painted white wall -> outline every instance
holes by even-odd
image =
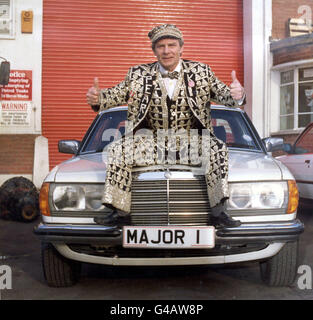
[[[244,51],[244,67],[245,71],[244,75],[245,81],[244,85],[247,97],[247,105],[244,107],[262,138],[269,135],[271,114],[269,97],[271,88],[270,83],[270,69],[272,62],[269,47],[270,43],[269,41],[272,31],[272,0],[263,1],[257,0],[243,0]]]
[[[5,182],[10,179],[13,178],[22,176],[23,177],[31,181],[32,181],[33,177],[31,174],[1,174],[0,177],[0,186]]]
[[[32,70],[32,110],[30,118],[30,125],[21,127],[14,126],[0,126],[0,134],[41,134],[41,113],[42,107],[41,103],[42,73],[42,32],[43,0],[14,0],[13,5],[14,34],[11,39],[5,39],[0,37],[0,56],[4,57],[10,62],[11,70]],[[38,137],[35,142],[34,155],[34,169],[33,174],[14,174],[0,175],[0,185],[5,181],[16,176],[23,176],[28,179],[33,181],[38,188],[39,188],[45,175],[49,172],[48,143],[44,137]],[[21,32],[21,13],[24,9],[33,11],[33,33],[27,34]]]
[[[42,62],[42,4],[43,0],[14,0],[14,9],[15,35],[13,39],[2,39],[0,36],[0,56],[4,57],[10,62],[12,70],[32,70],[32,85],[33,89],[32,94],[32,105],[33,109],[31,117],[30,126],[20,127],[0,127],[0,134],[13,134],[17,133],[30,134],[41,133],[41,84]],[[33,10],[33,33],[29,34],[21,33],[21,14],[22,10]]]
[[[48,158],[49,160],[48,147],[48,139],[42,136],[38,136],[35,140],[34,156],[33,171],[33,182],[35,186],[39,189],[40,189],[43,182],[46,176],[49,172],[49,163]]]
[[[270,134],[274,133],[279,131],[280,125],[280,72],[276,70],[272,70],[270,74],[270,84],[271,88],[269,98],[270,96],[270,101],[269,103],[271,112],[270,125]]]

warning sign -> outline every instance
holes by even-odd
[[[30,118],[32,107],[31,102],[20,102],[16,101],[8,102],[0,101],[1,110],[0,111],[0,125],[3,126],[26,126],[30,125]]]
[[[28,70],[11,70],[10,75],[10,79],[8,85],[4,86],[0,86],[0,126],[30,126],[30,121],[32,109],[32,71]]]

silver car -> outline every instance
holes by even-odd
[[[210,225],[209,219],[210,213],[204,177],[191,167],[184,165],[162,165],[150,167],[133,167],[133,176],[131,215],[121,223],[114,225],[96,223],[97,219],[112,214],[112,211],[101,203],[106,173],[106,149],[110,142],[124,134],[127,107],[112,108],[97,115],[82,141],[64,140],[59,142],[59,152],[74,154],[72,158],[55,167],[46,178],[42,186],[40,196],[40,205],[42,221],[34,230],[42,242],[42,264],[45,278],[49,286],[59,287],[73,285],[78,279],[81,262],[109,265],[129,266],[208,265],[259,260],[261,276],[265,283],[275,286],[291,285],[297,273],[298,238],[303,231],[303,225],[297,218],[298,192],[293,176],[283,164],[272,157],[269,152],[281,147],[282,139],[267,138],[262,141],[245,112],[239,109],[214,106],[211,112],[215,135],[227,143],[230,153],[228,212],[232,217],[241,221],[241,226],[232,228],[217,229]],[[105,132],[112,132],[111,139],[103,137]]]

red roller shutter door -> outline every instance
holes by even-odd
[[[209,63],[219,78],[227,83],[231,81],[230,73],[235,68],[239,80],[243,83],[243,43],[242,0],[228,0],[224,1],[210,0],[154,0],[150,1],[140,0],[92,0],[86,1],[78,0],[43,0],[43,47],[42,102],[42,134],[49,139],[50,168],[69,157],[57,151],[57,142],[61,139],[81,139],[95,115],[86,103],[86,93],[96,75],[99,79],[101,87],[113,86],[122,80],[130,66],[155,60],[147,34],[153,26],[165,23],[175,24],[183,31],[185,43],[183,58]]]

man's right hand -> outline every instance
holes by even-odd
[[[89,89],[86,95],[87,99],[87,103],[92,106],[97,105],[99,105],[99,97],[100,93],[99,82],[98,78],[94,78],[94,85],[90,88]]]

